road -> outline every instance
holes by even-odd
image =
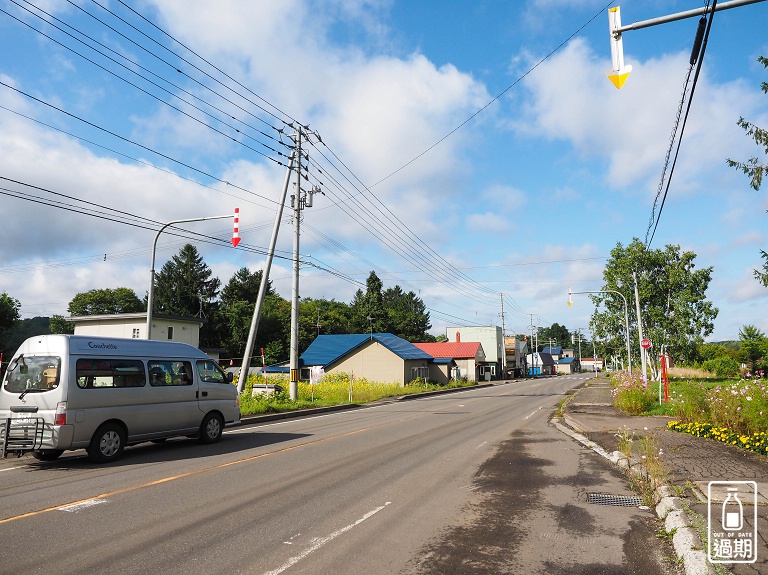
[[[131,447],[121,461],[106,466],[90,463],[81,452],[70,452],[51,464],[29,458],[0,460],[0,572],[18,575],[44,573],[194,574],[199,573],[285,574],[499,573],[552,574],[675,573],[660,557],[664,551],[656,539],[652,513],[634,508],[587,504],[586,491],[630,495],[624,479],[608,463],[547,423],[551,413],[567,391],[583,382],[586,374],[511,383],[430,397],[228,430],[220,443],[208,447],[186,439]]]

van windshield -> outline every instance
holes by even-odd
[[[57,388],[59,384],[61,359],[56,356],[22,356],[12,361],[8,367],[4,384],[5,390],[12,393],[17,392],[42,392]]]

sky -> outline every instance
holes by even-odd
[[[297,124],[305,127],[302,190],[321,189],[300,215],[301,296],[349,302],[374,270],[387,288],[397,285],[424,300],[436,335],[458,325],[502,325],[509,334],[556,323],[587,332],[593,303],[583,294],[568,308],[568,292],[601,290],[602,270],[613,248],[646,238],[685,81],[698,17],[623,33],[624,60],[633,70],[621,91],[605,77],[612,58],[606,0],[562,0],[438,2],[424,0],[130,1],[0,0],[0,203],[2,207],[0,289],[21,302],[21,318],[65,314],[74,295],[91,289],[129,287],[143,298],[148,287],[153,240],[164,222],[240,213],[240,246],[231,247],[232,221],[224,219],[186,223],[157,237],[156,270],[191,241],[223,285],[239,268],[262,269],[287,172],[287,158]],[[768,244],[768,198],[725,162],[764,154],[736,123],[741,117],[768,128],[768,97],[760,89],[768,74],[757,59],[768,54],[768,2],[716,12],[669,190],[650,248],[672,245],[696,253],[696,268],[714,268],[707,297],[720,311],[708,341],[733,340],[747,323],[768,332],[768,291],[752,277]],[[283,213],[270,279],[281,296],[291,299],[292,211],[289,204]],[[629,0],[619,4],[624,25],[704,6],[692,0]]]

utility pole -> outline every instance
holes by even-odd
[[[292,197],[293,219],[294,230],[293,249],[292,296],[290,343],[290,373],[289,394],[291,400],[296,400],[298,393],[298,384],[300,377],[298,362],[298,323],[299,301],[299,269],[300,265],[299,258],[300,234],[301,200],[301,169],[302,153],[301,148],[302,130],[300,125],[296,133],[296,182],[295,193]]]
[[[646,384],[648,380],[647,375],[647,362],[646,351],[642,346],[642,342],[644,338],[641,317],[638,286],[636,273],[633,270],[634,289],[636,309],[640,347],[641,360],[643,373],[643,379]]]
[[[501,305],[502,336],[502,362],[501,360],[502,379],[506,379],[506,342],[505,323],[504,314],[503,297],[503,293],[500,293]]]
[[[302,172],[301,162],[302,158],[301,144],[303,133],[303,127],[299,126],[295,135],[296,145],[296,171],[297,175],[295,193],[292,198],[294,232],[293,251],[292,297],[291,320],[290,361],[290,374],[289,393],[291,400],[296,400],[298,395],[298,383],[300,379],[298,323],[299,309],[299,282],[300,260],[299,250],[300,244],[300,229],[301,213],[304,208],[313,206],[313,194],[320,192],[319,188],[314,188],[304,193],[301,188]]]

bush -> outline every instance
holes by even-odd
[[[643,413],[649,410],[654,406],[655,400],[655,394],[652,388],[647,383],[643,381],[641,374],[637,374],[629,375],[628,372],[621,371],[614,374],[611,378],[611,382],[612,388],[611,393],[614,399],[614,405],[618,408],[630,414],[638,414]]]
[[[738,375],[740,367],[737,361],[730,357],[719,357],[711,360],[705,361],[703,365],[704,369],[714,374],[718,377],[730,377]]]

